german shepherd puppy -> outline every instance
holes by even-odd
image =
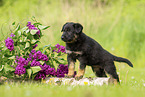
[[[119,78],[117,74],[115,64],[114,66],[114,61],[120,62],[124,62],[128,64],[129,66],[133,67],[133,64],[127,59],[115,56],[116,55],[113,55],[104,49],[103,49],[101,45],[93,39],[88,36],[82,32],[83,28],[83,26],[82,25],[78,23],[69,22],[65,24],[64,24],[62,28],[61,32],[63,32],[61,38],[66,44],[66,49],[68,65],[69,71],[68,70],[68,75],[65,76],[68,77],[73,77],[74,73],[75,64],[76,60],[79,60],[80,63],[78,72],[75,78],[79,80],[80,79],[82,78],[85,72],[85,68],[87,64],[88,65],[92,67],[92,69],[96,76],[101,77],[107,77],[106,74],[106,73],[109,74],[110,78],[110,82],[113,83],[119,83]]]

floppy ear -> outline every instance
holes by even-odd
[[[76,23],[72,26],[74,26],[75,32],[79,34],[80,33],[82,32],[83,28],[83,26],[81,24],[77,23]]]
[[[62,28],[61,32],[65,31],[64,30],[64,26],[69,23],[65,23]]]

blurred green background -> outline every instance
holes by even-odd
[[[40,22],[45,25],[52,26],[47,30],[46,30],[39,46],[41,47],[48,44],[55,44],[59,43],[62,45],[66,45],[60,40],[61,34],[61,29],[63,24],[67,22],[78,22],[82,24],[84,28],[82,31],[97,41],[107,50],[115,55],[127,58],[133,63],[135,68],[145,68],[145,60],[144,62],[145,56],[145,0],[0,0],[0,42],[6,39],[13,29],[11,25],[13,22],[20,23],[25,26],[28,21],[32,21],[31,18],[33,16]],[[116,65],[124,68],[129,66],[123,63],[119,64]]]

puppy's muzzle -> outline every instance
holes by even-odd
[[[75,33],[73,36],[69,36],[69,38],[67,34],[67,36],[64,34],[62,34],[61,38],[64,42],[68,43],[72,43],[76,41],[77,37],[77,35]]]
[[[65,38],[64,34],[63,36],[62,34],[61,39],[64,40]]]
[[[67,39],[67,38],[64,34],[63,36],[62,34],[61,39],[65,42],[69,41],[69,39]]]

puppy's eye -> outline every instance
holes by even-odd
[[[65,30],[67,31],[67,32],[71,30],[69,28]]]

